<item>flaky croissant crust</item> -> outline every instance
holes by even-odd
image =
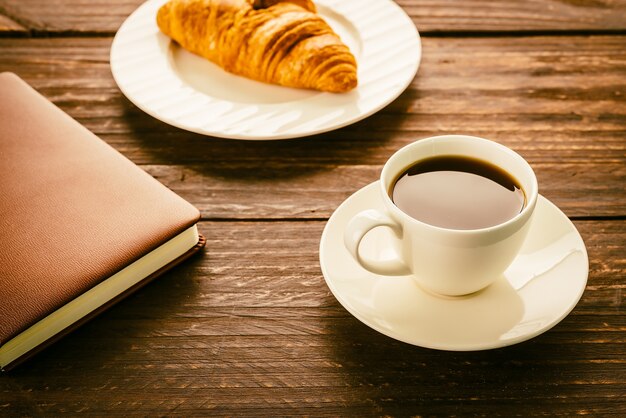
[[[158,10],[157,23],[161,31],[179,43],[183,48],[208,59],[230,72],[256,80],[292,87],[314,89],[331,92],[346,92],[357,86],[356,59],[326,22],[316,14],[314,4],[308,0],[171,0]]]

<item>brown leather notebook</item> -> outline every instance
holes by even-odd
[[[3,72],[0,76],[0,368],[7,370],[96,315],[201,248],[205,241],[197,232],[198,210],[157,181],[47,100],[14,74]]]

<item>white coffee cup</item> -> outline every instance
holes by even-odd
[[[412,274],[419,285],[425,289],[438,294],[450,296],[466,295],[480,290],[499,279],[517,255],[527,234],[538,197],[538,186],[536,177],[531,167],[521,156],[505,146],[486,139],[461,135],[446,135],[423,139],[405,146],[390,157],[383,167],[379,184],[385,211],[370,209],[362,211],[352,218],[344,232],[344,242],[347,249],[363,268],[379,275],[392,276]],[[519,214],[500,224],[482,229],[462,230],[448,229],[428,224],[411,217],[396,206],[390,196],[394,183],[402,172],[418,161],[440,155],[465,156],[489,162],[510,174],[518,181],[526,197],[525,205]],[[399,241],[395,246],[396,250],[386,248],[384,253],[395,252],[395,257],[380,259],[367,259],[360,254],[359,246],[366,233],[379,226],[391,228]]]

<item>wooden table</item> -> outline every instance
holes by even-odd
[[[409,415],[626,415],[626,318],[622,296],[626,283],[626,4],[623,0],[444,1],[398,0],[423,35],[423,60],[416,79],[396,101],[368,119],[337,131],[302,139],[268,142],[250,142],[209,138],[173,128],[141,112],[120,93],[110,74],[109,51],[114,32],[141,0],[0,0],[0,70],[16,73],[96,134],[202,211],[201,232],[208,238],[206,253],[171,272],[9,374],[0,376],[0,416],[56,415],[63,412],[108,415],[333,415],[348,416]],[[542,193],[571,217],[585,240],[590,258],[589,282],[581,301],[569,316],[547,333],[513,347],[481,352],[441,352],[400,343],[365,326],[343,309],[325,285],[318,259],[319,237],[332,211],[353,192],[376,179],[385,160],[397,149],[419,138],[446,133],[464,133],[490,138],[509,146],[529,160],[538,175]]]

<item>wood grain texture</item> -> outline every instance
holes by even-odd
[[[478,0],[460,1],[438,0],[398,0],[397,2],[412,19],[422,34],[477,32],[519,32],[548,31],[553,32],[568,31],[622,31],[626,29],[626,0],[536,0],[494,1]],[[0,0],[0,10],[26,25],[33,34],[111,35],[115,33],[125,18],[141,4],[144,0]]]
[[[110,76],[109,53],[112,36],[123,21],[143,0],[0,0],[0,71],[14,71],[52,101],[160,181],[201,209],[204,220],[198,227],[208,240],[205,253],[180,266],[9,374],[0,375],[0,416],[56,416],[62,414],[96,416],[490,416],[626,416],[626,318],[622,296],[626,287],[626,31],[626,0],[559,0],[501,1],[397,0],[422,33],[423,59],[416,79],[396,101],[366,120],[336,131],[304,139],[269,142],[234,141],[205,137],[176,129],[146,115],[124,98]],[[588,249],[590,268],[587,288],[576,308],[556,327],[530,341],[503,349],[465,353],[428,350],[395,341],[363,325],[340,306],[324,282],[318,259],[319,240],[328,216],[346,197],[377,178],[384,162],[396,150],[418,138],[449,133],[463,133],[494,139],[516,150],[531,162],[539,179],[541,192],[575,221]]]
[[[424,59],[415,81],[403,95],[379,113],[363,121],[337,131],[304,139],[269,142],[232,141],[200,136],[166,125],[140,111],[122,96],[111,77],[107,60],[111,39],[0,39],[0,70],[13,70],[72,116],[161,181],[202,209],[204,218],[326,218],[344,198],[377,178],[383,163],[394,151],[418,138],[456,132],[492,138],[518,151],[534,165],[544,194],[571,216],[626,216],[626,84],[626,55],[621,36],[600,37],[424,39]]]
[[[533,162],[623,162],[626,158],[626,82],[623,75],[626,71],[626,53],[621,36],[597,37],[465,38],[424,39],[424,59],[417,76],[406,92],[382,111],[352,126],[308,139],[267,142],[234,141],[210,138],[186,132],[157,121],[131,105],[118,90],[110,74],[108,59],[111,38],[79,39],[0,39],[0,69],[14,71],[67,112],[139,164],[264,160],[272,162],[290,162],[300,160],[318,164],[345,164],[382,163],[399,146],[424,136],[453,132],[462,132],[490,137],[511,146]]]
[[[396,1],[414,21],[419,30],[427,34],[446,32],[516,32],[549,31],[553,32],[566,31],[623,30],[626,20],[626,0],[535,0],[491,1],[485,0],[451,1],[398,0]]]
[[[18,35],[25,34],[28,30],[18,23],[4,15],[0,11],[0,33],[8,35]]]
[[[317,248],[324,221],[302,222],[202,222],[199,229],[208,239],[206,253],[176,269],[0,380],[0,415],[55,415],[61,412],[83,412],[94,416],[203,414],[244,416],[275,415],[463,415],[484,414],[502,416],[545,414],[570,416],[580,413],[620,416],[626,413],[626,400],[621,395],[626,385],[626,321],[620,296],[626,284],[626,258],[617,243],[626,240],[626,224],[621,221],[576,221],[588,248],[591,264],[588,286],[579,304],[565,320],[543,335],[522,344],[492,351],[463,353],[434,351],[399,343],[364,326],[341,307],[325,285],[317,259]]]
[[[239,219],[254,218],[328,218],[338,205],[355,191],[380,178],[381,165],[341,165],[329,167],[325,171],[314,165],[275,164],[259,167],[255,165],[227,163],[213,165],[208,169],[202,164],[184,165],[142,165],[143,169],[200,209],[204,219],[221,218]],[[537,174],[542,194],[556,204],[569,216],[626,216],[626,164],[621,163],[607,164],[594,163],[560,164],[538,163],[532,165]]]

